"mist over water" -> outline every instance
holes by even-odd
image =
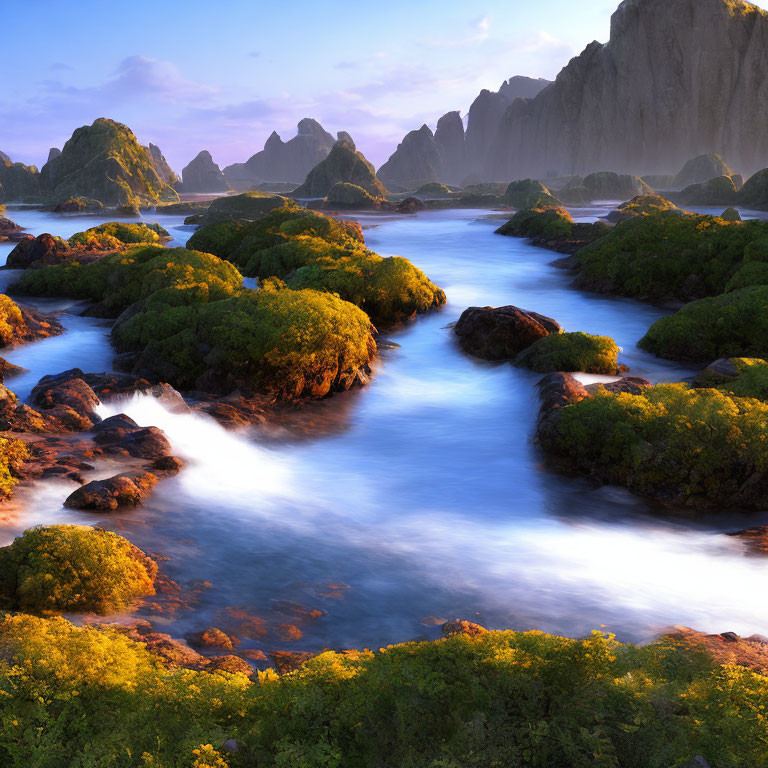
[[[101,406],[102,416],[125,412],[140,424],[161,426],[186,466],[179,476],[161,482],[146,507],[108,516],[73,513],[60,506],[74,485],[53,482],[21,497],[27,508],[0,528],[3,540],[38,522],[85,520],[118,530],[148,552],[169,556],[162,570],[185,587],[200,579],[211,583],[192,609],[177,615],[168,631],[177,634],[217,624],[226,608],[234,606],[273,624],[290,619],[290,603],[324,611],[321,617],[300,624],[304,638],[290,644],[267,637],[258,648],[372,647],[439,633],[429,619],[469,618],[493,628],[535,628],[577,636],[604,625],[624,639],[646,639],[670,624],[686,624],[709,632],[768,633],[768,613],[760,607],[768,584],[768,562],[747,555],[739,541],[722,533],[768,522],[768,514],[691,517],[670,515],[618,488],[596,488],[584,479],[564,477],[548,469],[532,441],[537,408],[535,383],[541,376],[510,366],[473,360],[459,351],[449,326],[467,306],[514,304],[552,316],[567,329],[614,336],[632,373],[656,381],[678,381],[694,372],[636,349],[636,342],[664,311],[632,301],[574,291],[567,273],[549,266],[556,254],[492,233],[498,222],[483,211],[426,212],[413,217],[362,217],[371,249],[409,258],[447,291],[448,307],[386,335],[400,346],[383,352],[370,387],[306,407],[317,427],[309,436],[271,428],[230,432],[205,416],[169,414],[150,396]],[[65,335],[15,350],[7,358],[32,370],[27,377],[7,383],[24,394],[42,375],[75,366],[92,371],[109,368],[108,328],[65,313]],[[48,220],[45,224],[60,234],[63,227]]]

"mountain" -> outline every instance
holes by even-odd
[[[315,119],[305,118],[298,123],[296,136],[285,143],[275,131],[268,138],[263,150],[255,154],[244,163],[233,164],[224,168],[223,173],[230,185],[236,189],[247,189],[264,182],[285,181],[299,183],[319,163],[327,157],[336,141]],[[337,138],[351,141],[350,135],[343,131]]]
[[[693,155],[719,154],[728,158],[740,173],[751,172],[768,164],[768,133],[763,129],[768,115],[768,13],[740,0],[624,0],[612,17],[609,43],[593,42],[564,68],[553,83],[533,99],[515,102],[505,110],[496,140],[489,146],[481,167],[484,173],[498,179],[584,174],[598,169],[637,174],[670,173]]]
[[[209,193],[223,191],[228,191],[230,187],[218,165],[214,163],[210,152],[203,150],[182,170],[182,177],[183,181],[181,188],[184,193]]]
[[[480,172],[485,163],[488,147],[495,141],[504,112],[516,99],[533,97],[550,84],[547,80],[516,76],[504,82],[497,92],[482,90],[469,109],[466,133],[459,111],[450,112],[439,118],[434,135],[426,124],[420,129],[409,132],[389,159],[379,170],[378,175],[388,185],[406,190],[415,190],[425,183],[436,182],[458,185],[463,183],[469,175],[477,176],[477,180],[484,180]]]
[[[40,192],[55,204],[73,197],[86,197],[98,200],[106,205],[145,205],[178,201],[178,194],[160,179],[153,166],[147,152],[139,143],[132,131],[126,125],[104,118],[98,118],[92,125],[78,128],[64,146],[60,154],[52,157],[40,171]]]
[[[292,193],[294,197],[301,198],[318,198],[325,197],[333,186],[340,182],[352,184],[362,188],[369,194],[376,198],[384,197],[387,191],[377,176],[373,167],[362,154],[345,141],[341,140],[336,142],[327,157],[319,163],[309,172],[304,183]]]
[[[35,166],[27,166],[19,162],[14,163],[4,153],[0,153],[4,156],[0,158],[0,203],[15,201],[32,200],[40,197],[40,176]]]

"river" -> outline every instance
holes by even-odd
[[[383,255],[398,254],[410,259],[447,292],[448,306],[386,335],[399,346],[382,351],[370,386],[308,407],[313,427],[300,432],[274,427],[232,432],[201,416],[170,414],[146,397],[101,407],[104,415],[125,411],[141,424],[161,426],[187,466],[178,477],[161,482],[146,507],[107,516],[67,511],[61,505],[75,485],[51,480],[21,494],[0,520],[2,544],[35,523],[86,521],[119,531],[146,551],[163,555],[162,570],[187,590],[204,580],[191,606],[172,616],[154,616],[155,625],[178,636],[246,615],[262,618],[267,634],[252,633],[243,646],[264,650],[378,647],[403,640],[439,637],[439,620],[462,617],[492,628],[538,629],[577,637],[600,627],[628,640],[641,641],[676,623],[706,631],[768,634],[768,613],[759,608],[768,587],[768,563],[746,554],[740,542],[723,533],[768,522],[768,514],[673,515],[616,487],[601,487],[551,471],[532,441],[537,410],[536,375],[511,365],[477,361],[461,353],[449,326],[467,306],[513,304],[554,317],[567,329],[614,336],[632,373],[656,381],[678,381],[694,371],[638,350],[635,343],[664,310],[632,301],[576,291],[568,274],[550,265],[556,254],[492,232],[500,222],[486,211],[454,210],[361,218],[369,246]],[[42,375],[77,366],[91,372],[109,369],[108,323],[76,316],[82,306],[72,301],[35,301],[42,309],[62,311],[66,334],[12,350],[6,358],[32,372],[7,383],[23,397]],[[66,236],[107,219],[57,216],[32,209],[9,209],[8,215],[35,234],[45,231]],[[180,218],[148,215],[170,230],[177,245],[192,234]],[[303,636],[289,641],[276,627],[297,624]],[[607,206],[577,212],[584,221],[606,212]],[[13,280],[12,272],[0,272],[0,291]],[[0,264],[12,246],[0,243]]]

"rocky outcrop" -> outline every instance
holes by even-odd
[[[58,320],[54,317],[46,315],[31,307],[17,304],[4,294],[0,294],[0,347],[4,347],[34,341],[63,333],[63,328]]]
[[[372,196],[362,188],[353,184],[342,182],[338,182],[329,190],[326,200],[328,207],[333,208],[356,210],[376,209],[380,200]]]
[[[60,238],[45,233],[33,239],[25,239],[18,243],[7,257],[6,266],[12,269],[26,269],[33,264],[43,266],[61,263],[65,260],[70,251],[68,244]]]
[[[557,196],[567,204],[577,205],[588,204],[597,200],[617,200],[622,201],[643,195],[652,195],[653,191],[647,183],[637,176],[602,171],[589,174],[585,178],[577,177],[572,178],[562,189],[557,192]]]
[[[35,200],[41,196],[40,175],[36,166],[27,166],[21,163],[13,163],[9,160],[0,159],[0,203],[16,201]]]
[[[681,205],[700,206],[730,206],[738,203],[738,191],[732,178],[726,174],[698,183],[692,184],[683,189],[675,198]]]
[[[373,197],[385,197],[387,190],[377,176],[373,167],[361,153],[342,140],[333,146],[328,156],[310,171],[304,183],[293,192],[293,196],[299,198],[317,198],[326,196],[334,185],[340,182],[352,184],[362,188]]]
[[[263,182],[294,182],[297,186],[314,167],[328,156],[335,142],[334,138],[315,119],[305,118],[298,123],[296,136],[286,142],[274,131],[267,140],[263,150],[255,154],[244,163],[239,163],[228,166],[223,170],[225,178],[232,188],[239,190],[250,189]],[[338,139],[349,143],[354,150],[354,143],[347,132],[339,132]]]
[[[228,220],[246,221],[259,219],[270,211],[288,204],[295,205],[293,201],[282,196],[258,192],[246,192],[239,195],[228,196],[214,199],[204,213],[189,217],[202,226]]]
[[[114,511],[122,507],[133,507],[141,505],[158,481],[158,477],[153,473],[146,471],[134,471],[117,475],[108,479],[92,481],[82,486],[69,495],[64,503],[65,507],[84,510],[106,512]]]
[[[530,101],[518,101],[505,110],[496,142],[480,158],[493,178],[581,174],[607,167],[622,173],[668,173],[670,168],[678,168],[695,153],[719,153],[742,171],[752,172],[764,166],[768,153],[768,137],[762,129],[768,114],[768,15],[757,7],[738,0],[624,0],[612,17],[609,43],[593,42],[560,72],[555,82]]]
[[[438,121],[434,135],[434,140],[440,154],[441,162],[440,180],[449,184],[460,184],[466,176],[467,170],[466,166],[465,137],[464,125],[458,111],[452,111],[441,117]]]
[[[208,193],[228,191],[230,187],[218,165],[214,163],[210,152],[203,150],[182,170],[182,192],[187,193]]]
[[[132,131],[126,125],[104,118],[99,118],[92,125],[78,128],[66,143],[61,153],[49,160],[40,172],[41,193],[54,204],[76,197],[93,198],[108,206],[134,205],[152,205],[163,202],[178,202],[178,194],[159,177],[146,150],[141,146]]]
[[[523,350],[539,339],[553,333],[561,333],[563,328],[554,320],[542,315],[513,306],[498,307],[471,307],[464,311],[455,326],[454,331],[463,350],[473,356],[489,360],[512,360]]]
[[[150,158],[152,164],[157,174],[164,183],[170,186],[174,186],[178,184],[180,180],[176,173],[171,168],[158,146],[152,143],[145,148]]]
[[[672,187],[684,188],[692,185],[699,184],[720,176],[732,176],[733,172],[726,164],[721,156],[713,153],[696,156],[688,161],[673,180]]]
[[[54,147],[49,149],[49,154],[46,162],[49,162],[53,160],[57,157],[61,155],[61,149]]]
[[[745,182],[739,191],[737,201],[739,205],[752,210],[768,210],[768,168],[757,172]]]
[[[443,180],[443,160],[434,135],[427,125],[423,125],[420,129],[409,132],[386,163],[379,168],[378,175],[382,182],[393,188],[406,191],[415,190],[428,183]]]
[[[31,235],[25,234],[23,228],[15,222],[4,216],[0,215],[0,242],[4,242],[9,240],[14,241],[22,241],[31,239]]]

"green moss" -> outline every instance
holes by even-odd
[[[510,182],[504,193],[504,202],[512,207],[520,210],[533,209],[560,208],[561,204],[540,181],[529,179]]]
[[[571,333],[551,334],[538,340],[518,355],[515,363],[541,373],[558,371],[616,375],[618,368],[617,356],[620,349],[611,337],[595,336],[580,332]]]
[[[768,402],[768,361],[756,358],[729,358],[738,373],[734,378],[719,377],[715,375],[707,375],[706,371],[699,375],[696,380],[696,386],[714,386],[722,391],[738,397],[756,398]]]
[[[378,199],[373,196],[360,186],[344,182],[337,182],[329,191],[326,197],[327,203],[332,206],[343,208],[363,210],[364,209],[372,209],[378,207]]]
[[[103,239],[116,241],[123,244],[154,243],[170,238],[169,233],[158,224],[130,224],[119,222],[109,222],[76,234],[69,238],[69,245],[73,247],[85,246]]]
[[[104,614],[122,611],[138,598],[154,594],[153,582],[157,572],[156,564],[124,538],[114,533],[86,526],[72,525],[59,525],[29,529],[9,546],[0,549],[0,592],[6,607],[29,612],[92,612]]]
[[[738,191],[733,180],[730,176],[725,175],[712,178],[706,181],[688,186],[679,193],[679,198],[683,204],[694,206],[712,206],[731,205],[736,203],[738,199]]]
[[[662,318],[652,325],[648,332],[639,342],[639,346],[660,356],[678,360],[710,361],[720,357],[768,357],[768,286],[752,286],[711,298],[703,299],[690,303],[671,316]]]
[[[677,215],[673,211],[641,216],[617,225],[602,238],[579,251],[579,278],[583,286],[653,300],[673,298],[685,300],[721,293],[747,257],[748,249],[755,243],[763,243],[768,235],[768,222],[756,221],[732,223],[717,217],[697,215]]]
[[[572,234],[574,223],[570,213],[563,208],[536,208],[519,211],[509,221],[496,230],[497,234],[519,237],[538,238],[549,240],[569,240]]]
[[[44,296],[65,296],[99,302],[105,314],[116,316],[130,305],[163,288],[179,288],[195,286],[212,301],[233,295],[241,289],[243,278],[233,265],[210,254],[179,248],[170,249],[159,246],[137,246],[122,253],[111,254],[97,262],[88,264],[68,263],[26,271],[13,289],[21,293]]]
[[[436,182],[429,182],[418,188],[414,194],[416,197],[441,198],[447,198],[452,196],[453,194],[452,190],[446,185]]]
[[[141,352],[136,369],[183,388],[197,388],[225,393],[237,390],[265,394],[278,398],[321,397],[354,384],[360,372],[366,370],[376,351],[368,317],[355,306],[332,295],[309,290],[245,291],[233,298],[202,304],[194,297],[171,305],[164,293],[156,294],[118,321],[113,329],[113,339],[119,350]]]
[[[273,210],[288,205],[293,205],[292,201],[284,197],[272,193],[257,191],[249,191],[241,194],[221,197],[213,200],[202,215],[202,225],[207,225],[229,220],[242,221],[258,220]]]
[[[630,200],[618,206],[617,211],[626,216],[645,216],[661,212],[670,211],[679,211],[678,207],[668,200],[656,194],[647,194],[634,197]]]
[[[768,423],[768,405],[756,400],[735,398],[713,389],[691,389],[681,384],[667,384],[648,388],[640,395],[602,393],[564,408],[545,434],[544,445],[579,469],[595,475],[607,482],[621,484],[638,493],[680,503],[701,505],[766,504],[764,496],[746,499],[741,495],[748,479],[768,469],[768,443],[764,440]]]

